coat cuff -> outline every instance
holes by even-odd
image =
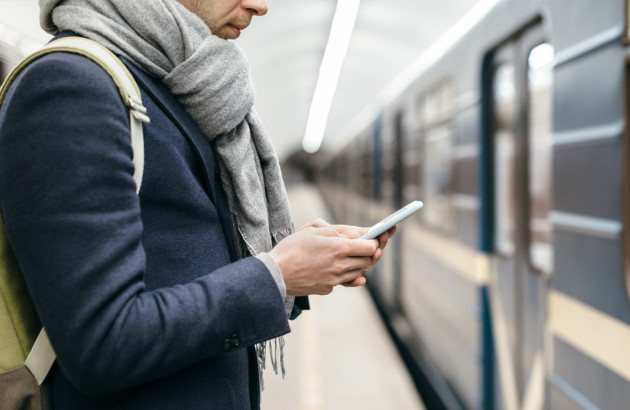
[[[286,291],[286,287],[281,271],[279,267],[273,258],[268,254],[263,252],[256,255],[256,256],[267,268],[271,274],[275,282],[279,289],[282,299],[283,297],[286,313],[287,311],[287,316],[291,314],[294,305],[295,297],[290,295],[287,295]]]

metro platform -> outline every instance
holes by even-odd
[[[425,408],[412,380],[390,337],[366,288],[346,288],[339,286],[328,296],[310,296],[311,310],[305,312],[297,319],[290,322],[292,331],[285,336],[285,379],[273,372],[268,357],[264,378],[265,389],[262,394],[262,410],[390,410],[421,410]],[[291,207],[296,227],[301,227],[317,217],[332,221],[324,203],[315,188],[304,182],[287,186]]]

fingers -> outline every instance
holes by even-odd
[[[360,276],[358,277],[352,281],[346,282],[341,284],[342,286],[347,287],[357,287],[364,286],[366,283],[366,278],[362,276]]]
[[[370,229],[365,228],[347,225],[332,225],[337,231],[346,237],[350,239],[354,239],[362,237]]]
[[[390,238],[393,237],[393,236],[397,230],[397,225],[394,226],[388,230],[389,236]]]
[[[365,269],[359,269],[357,270],[349,271],[343,274],[338,276],[338,282],[334,285],[342,285],[346,286],[353,283],[358,279],[361,278]]]
[[[329,226],[326,226],[322,227],[307,227],[307,229],[311,231],[313,234],[318,235],[330,237],[336,237],[340,238],[347,239],[344,235],[337,231],[334,227]]]
[[[316,218],[316,219],[310,222],[299,229],[300,230],[311,227],[318,227],[316,228],[331,226],[328,222],[321,218]]]
[[[364,240],[358,239],[353,240],[348,240],[344,241],[345,249],[345,254],[348,256],[373,256],[376,251],[379,247],[379,242],[375,239]]]
[[[320,228],[312,227],[307,228],[312,234],[334,238],[338,238],[338,241],[330,245],[331,247],[339,250],[341,257],[350,256],[372,256],[378,247],[380,242],[376,239],[362,240],[364,239],[348,239],[347,236],[340,232],[333,226]]]
[[[387,231],[378,236],[378,244],[379,242],[378,248],[382,250],[383,249],[385,248],[389,239],[389,232]]]
[[[378,240],[380,249],[384,249],[386,246],[389,239],[393,236],[397,229],[397,226],[394,226],[387,231],[379,235]]]
[[[382,249],[380,248],[378,248],[375,252],[371,259],[372,259],[372,265],[370,266],[374,266],[378,261],[382,255]]]
[[[363,271],[370,268],[373,264],[373,260],[371,256],[364,257],[350,257],[338,261],[333,269],[334,274],[339,277],[338,283],[346,282],[353,279],[358,276],[360,276]]]

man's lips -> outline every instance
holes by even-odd
[[[227,26],[232,32],[233,38],[238,38],[240,35],[241,31],[245,29],[249,25],[244,25],[228,23]]]

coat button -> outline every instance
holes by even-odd
[[[221,346],[223,351],[228,352],[226,351],[230,351],[233,347],[233,344],[232,339],[230,339],[228,338],[223,341]]]
[[[240,337],[239,339],[238,335],[234,334],[232,337],[231,343],[233,347],[237,347],[240,346],[240,341],[241,343]]]

